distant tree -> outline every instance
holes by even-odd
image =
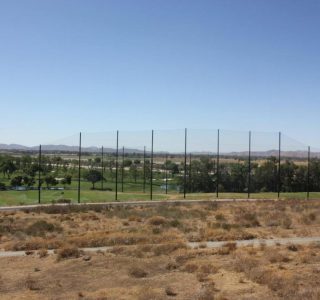
[[[32,177],[36,177],[35,176],[39,169],[39,166],[36,164],[32,164],[28,166],[27,166],[24,171],[26,174]]]
[[[45,177],[45,182],[47,186],[48,189],[51,185],[52,186],[58,185],[56,184],[58,183],[54,176],[50,175]]]
[[[72,180],[72,176],[70,175],[66,175],[62,180],[61,182],[65,188],[65,185],[71,185]]]
[[[95,183],[103,179],[100,171],[93,169],[91,169],[85,173],[84,178],[88,181],[92,183],[92,189],[95,189]]]
[[[171,172],[172,175],[179,174],[179,166],[175,163],[170,160],[168,160],[164,163],[164,167]]]
[[[130,174],[134,180],[135,184],[137,181],[138,173],[138,169],[136,164],[132,164],[130,167]]]
[[[21,176],[16,176],[12,178],[10,182],[11,186],[22,186],[23,184],[23,177]]]
[[[94,160],[94,162],[96,165],[101,164],[101,158],[99,157],[95,157]]]
[[[125,159],[123,163],[123,166],[126,167],[130,167],[132,164],[132,160],[128,159]]]
[[[4,161],[3,161],[0,166],[1,171],[5,177],[6,174],[9,180],[11,176],[17,169],[13,161],[9,159],[8,159]]]
[[[1,191],[6,190],[6,186],[5,183],[1,182],[0,183],[0,189]]]
[[[35,184],[35,179],[32,177],[24,176],[23,179],[23,183],[27,186],[29,187]]]

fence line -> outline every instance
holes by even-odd
[[[277,198],[280,198],[283,192],[305,192],[307,200],[320,184],[320,164],[317,160],[319,153],[315,153],[312,159],[311,146],[306,146],[278,133],[278,150],[271,147],[258,151],[254,151],[255,133],[249,130],[246,140],[239,138],[240,134],[229,131],[216,130],[216,151],[211,151],[215,145],[211,143],[215,133],[211,130],[209,135],[186,129],[180,132],[169,131],[163,132],[151,130],[151,145],[149,153],[146,146],[148,142],[148,137],[135,132],[120,134],[118,129],[115,134],[115,148],[110,144],[106,146],[100,137],[101,150],[96,150],[89,151],[90,147],[84,147],[83,133],[79,133],[78,157],[77,203],[82,202],[82,184],[87,187],[86,182],[92,182],[94,190],[95,180],[101,181],[100,188],[101,192],[105,191],[105,176],[109,176],[111,181],[106,184],[106,192],[114,184],[114,199],[119,202],[119,140],[121,139],[122,148],[120,169],[121,193],[137,193],[139,185],[145,195],[148,181],[150,190],[149,200],[154,198],[154,188],[157,187],[157,196],[163,189],[166,196],[175,188],[179,192],[183,191],[184,200],[187,194],[197,192],[202,193],[215,192],[217,199],[223,192],[240,193],[246,193],[248,200],[253,193],[262,193],[262,189],[258,189],[263,183],[257,183],[256,177],[262,165],[269,163],[268,167],[270,172],[268,186],[264,187],[268,193],[274,192],[276,187]],[[43,188],[44,181],[48,182],[47,177],[41,178],[49,173],[44,166],[48,163],[45,154],[50,155],[49,146],[40,145],[38,151],[38,204],[48,189]],[[294,188],[290,186],[298,174],[303,183]],[[100,167],[99,177],[95,172],[85,179],[82,175]],[[90,165],[90,155],[99,162]],[[75,144],[72,149],[60,153],[75,153]],[[110,165],[108,173],[105,169],[108,156]],[[258,146],[269,141],[266,133],[262,142]],[[66,172],[71,171],[71,163],[67,162]],[[212,144],[208,149],[200,139]],[[154,143],[159,137],[158,149],[154,149]],[[133,177],[133,182],[125,181],[125,177]],[[177,145],[181,138],[181,151]],[[226,175],[231,181],[226,185]],[[230,151],[236,143],[238,148]],[[115,179],[111,178],[115,168]],[[227,147],[221,152],[221,146]],[[141,156],[143,160],[143,167],[141,167]],[[230,177],[231,172],[236,179]],[[52,154],[56,153],[53,146]],[[166,142],[166,137],[172,135]],[[287,145],[284,141],[284,136],[287,140]],[[142,175],[137,176],[142,169]],[[91,135],[84,134],[84,138]],[[144,142],[136,147],[140,141]],[[199,151],[202,146],[204,151]],[[169,151],[163,151],[167,147]],[[271,137],[276,137],[274,133]]]

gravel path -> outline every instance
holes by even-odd
[[[268,246],[293,244],[298,245],[303,245],[313,243],[320,243],[320,237],[295,237],[291,238],[286,238],[264,239],[243,240],[229,241],[203,242],[201,243],[195,242],[190,242],[186,244],[191,248],[196,248],[200,246],[202,247],[204,246],[207,248],[218,248],[223,246],[227,243],[236,243],[237,247],[245,246],[249,246],[251,245],[255,247],[262,245],[262,244]],[[16,257],[27,256],[25,251],[0,251],[0,258],[11,257]],[[85,252],[106,251],[114,248],[109,246],[107,247],[83,248],[79,249]],[[48,254],[53,254],[55,250],[48,250]],[[28,255],[32,255],[38,251],[33,251]]]

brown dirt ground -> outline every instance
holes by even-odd
[[[232,243],[217,249],[209,249],[202,247],[198,249],[189,249],[186,245],[187,241],[205,241],[279,237],[312,236],[320,235],[320,201],[287,201],[285,202],[227,203],[207,205],[123,208],[99,210],[91,207],[77,211],[65,209],[49,208],[44,211],[12,212],[1,212],[0,217],[0,248],[14,250],[33,250],[49,248],[60,248],[62,254],[49,255],[41,257],[36,252],[24,257],[0,258],[0,299],[7,299],[203,299],[320,299],[320,245],[299,246],[253,247],[236,248]],[[69,258],[63,257],[64,249],[93,246],[114,246],[111,250],[90,254],[81,253],[78,258],[72,251]]]

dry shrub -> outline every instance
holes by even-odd
[[[316,254],[314,252],[310,251],[305,251],[299,254],[299,259],[301,263],[306,264],[313,263],[316,259]]]
[[[291,244],[287,246],[287,249],[294,252],[298,251],[298,247],[296,245],[292,244]]]
[[[137,300],[160,300],[164,299],[165,295],[163,293],[163,289],[162,291],[158,289],[154,289],[150,287],[146,287],[148,288],[143,288],[139,294]]]
[[[166,218],[165,218],[161,216],[156,216],[149,218],[148,221],[149,224],[155,226],[165,225],[167,222]]]
[[[148,236],[135,233],[115,233],[111,234],[104,232],[90,232],[86,234],[81,236],[79,236],[70,238],[69,241],[73,244],[77,245],[79,247],[96,247],[105,246],[126,245],[132,245],[142,243],[146,243],[150,240]]]
[[[203,249],[207,248],[207,243],[203,242],[199,243],[199,246],[197,246],[201,249]]]
[[[177,296],[177,292],[175,292],[175,290],[171,287],[170,286],[165,288],[165,292],[167,296],[173,297]]]
[[[148,274],[145,270],[140,267],[134,266],[129,269],[129,275],[135,278],[143,278],[147,276]]]
[[[214,300],[215,288],[214,283],[210,283],[205,285],[204,285],[199,294],[197,298],[195,299],[200,300]]]
[[[108,252],[109,252],[116,255],[119,255],[124,253],[126,249],[124,248],[126,247],[120,246],[116,246],[112,247]]]
[[[224,247],[227,247],[231,253],[232,252],[235,251],[237,248],[237,244],[234,242],[229,242],[225,244],[224,243]]]
[[[169,262],[166,266],[166,269],[170,271],[175,270],[179,268],[179,265],[177,263],[173,262]]]
[[[19,241],[7,244],[5,248],[6,250],[21,251],[35,250],[44,249],[56,249],[62,246],[63,245],[63,241],[62,240],[52,239],[47,239],[39,237],[34,237],[23,241]]]
[[[217,254],[220,255],[229,255],[231,252],[229,248],[227,247],[221,247],[217,249]]]
[[[142,222],[142,218],[138,216],[130,216],[128,219],[128,221],[133,222]]]
[[[138,245],[137,249],[138,249],[143,252],[152,252],[152,245]]]
[[[203,273],[199,272],[201,273],[197,273],[196,276],[198,281],[201,282],[205,282],[209,280],[208,277],[209,274]]]
[[[256,227],[260,226],[260,222],[259,221],[256,213],[255,212],[251,212],[245,209],[241,208],[242,209],[239,209],[235,216],[235,220],[242,226],[249,227]]]
[[[226,220],[225,216],[221,213],[218,213],[215,217],[216,220],[219,221],[226,221]]]
[[[270,263],[286,263],[290,261],[290,259],[285,253],[277,251],[271,250],[270,251],[266,251],[266,256]]]
[[[57,259],[58,261],[64,259],[74,258],[78,258],[80,256],[80,252],[78,248],[77,247],[68,245],[69,246],[65,246],[62,248],[57,250]]]
[[[61,232],[62,230],[63,229],[59,226],[48,222],[44,220],[38,220],[26,228],[25,233],[29,235],[36,236],[45,236],[46,233],[51,232]]]
[[[183,269],[183,271],[190,273],[193,273],[197,271],[198,269],[198,265],[194,263],[189,263],[185,265]]]
[[[304,224],[309,225],[314,222],[316,221],[317,217],[315,213],[311,213],[307,214],[304,214],[301,218],[301,222]]]
[[[196,254],[193,252],[185,252],[184,254],[178,255],[175,257],[175,261],[180,265],[183,265],[189,260],[196,258]]]
[[[161,234],[163,232],[161,228],[157,227],[153,227],[155,228],[152,228],[152,233],[155,234]]]
[[[236,253],[235,258],[233,263],[233,267],[235,271],[240,272],[245,272],[245,273],[249,271],[253,268],[259,266],[259,260],[255,258],[253,258],[245,254],[240,252],[241,253]]]
[[[28,276],[25,281],[25,287],[30,290],[33,291],[40,290],[39,283],[38,285],[37,281],[29,276]]]
[[[163,244],[155,246],[153,250],[154,254],[158,256],[161,255],[167,255],[177,250],[178,249],[186,249],[187,247],[187,245],[183,242],[178,242],[176,243],[171,243]]]
[[[269,227],[273,227],[280,226],[283,216],[284,215],[280,212],[267,212],[265,216],[265,225]]]
[[[282,227],[286,229],[291,229],[292,223],[292,221],[290,217],[289,216],[285,216],[283,220],[282,221]]]
[[[204,264],[206,265],[201,265],[199,270],[201,273],[208,274],[216,274],[218,272],[218,268],[215,266],[211,264]]]
[[[40,258],[42,258],[46,257],[48,254],[48,253],[47,249],[41,249],[37,252]]]
[[[227,231],[220,228],[216,229],[210,228],[211,227],[207,227],[205,228],[200,230],[199,234],[200,240],[205,241],[219,241],[248,240],[256,238],[256,235],[255,235],[240,228],[231,228],[231,229]]]
[[[277,291],[283,288],[286,284],[285,280],[282,275],[274,272],[263,266],[259,260],[248,256],[243,253],[236,253],[234,262],[232,265],[235,271],[245,273],[246,277],[255,282],[260,284],[264,284],[268,286],[272,291]]]

